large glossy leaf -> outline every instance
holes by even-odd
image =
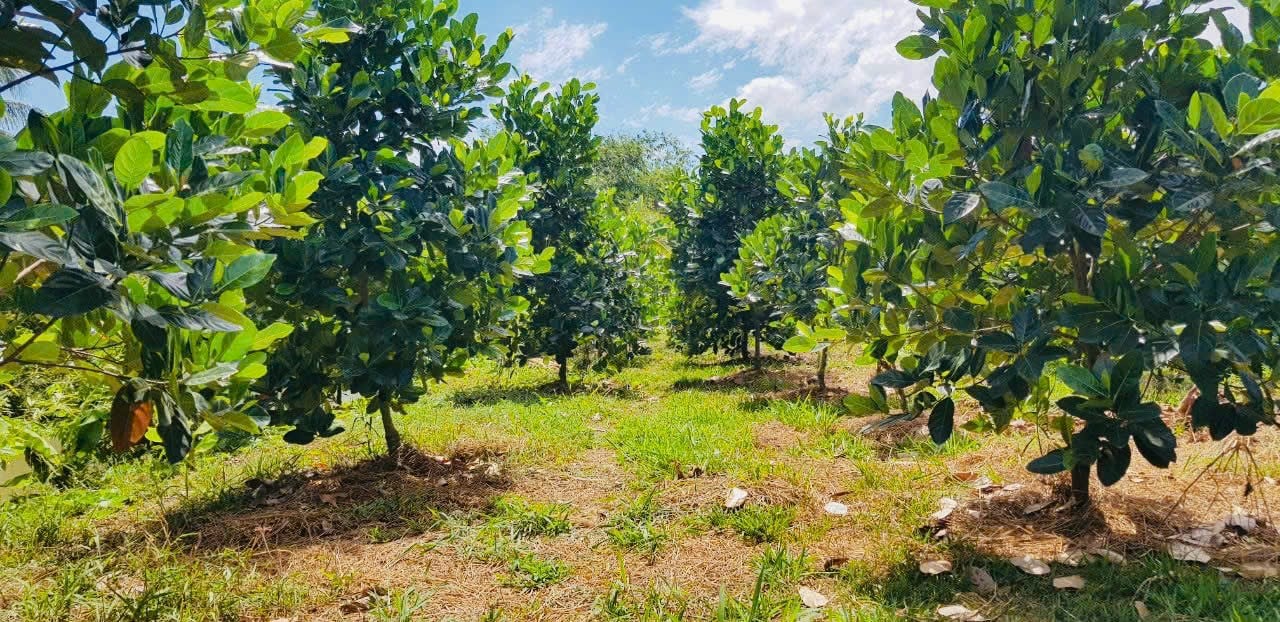
[[[928,422],[928,427],[932,441],[940,445],[945,443],[951,438],[954,428],[955,403],[951,397],[947,397],[936,404],[930,414]]]
[[[104,307],[114,299],[114,293],[106,280],[97,274],[73,268],[63,268],[52,275],[42,283],[28,304],[31,311],[46,316],[58,318],[79,315]]]

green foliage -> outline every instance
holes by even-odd
[[[0,375],[12,380],[17,368],[50,366],[104,379],[117,392],[109,423],[117,450],[140,442],[153,424],[170,460],[179,462],[191,449],[194,437],[210,429],[255,429],[266,420],[247,415],[250,383],[264,373],[265,350],[291,329],[285,324],[261,327],[247,316],[243,290],[262,279],[274,259],[253,246],[258,241],[298,234],[293,216],[306,205],[315,186],[291,182],[326,145],[322,137],[305,145],[269,112],[256,112],[260,89],[246,78],[262,57],[290,63],[303,39],[315,33],[299,26],[306,4],[269,0],[173,6],[162,24],[144,16],[141,3],[127,1],[100,8],[41,1],[23,8],[37,19],[14,22],[13,3],[0,8],[1,67],[10,78],[0,86],[0,96],[30,79],[64,80],[68,108],[48,116],[32,110],[18,135],[0,134],[0,289],[6,294],[1,331]],[[329,36],[344,39],[347,31],[334,28]]]
[[[740,256],[741,238],[749,234],[760,220],[783,210],[787,200],[777,187],[787,161],[777,127],[764,124],[760,108],[748,113],[742,101],[733,100],[727,109],[716,106],[705,114],[702,124],[702,155],[695,176],[678,178],[668,189],[666,201],[675,229],[671,263],[681,301],[673,317],[673,336],[691,355],[708,351],[735,350],[746,357],[748,338],[763,328],[750,314],[739,310],[739,302],[722,283],[722,276]]]
[[[625,254],[627,250],[604,231],[605,226],[619,228],[610,193],[597,194],[590,182],[601,139],[594,135],[599,97],[591,92],[595,86],[572,80],[555,93],[548,84],[535,85],[527,75],[511,84],[505,100],[493,110],[507,131],[524,138],[527,149],[521,158],[521,168],[534,179],[538,189],[533,207],[526,213],[535,246],[543,249],[540,258],[548,264],[546,273],[522,282],[518,291],[530,304],[529,317],[516,336],[514,351],[521,359],[544,355],[554,357],[560,366],[561,382],[567,382],[567,364],[581,345],[588,347],[595,367],[615,366],[646,350],[643,341],[645,317]]]
[[[420,377],[436,379],[459,371],[471,353],[501,354],[495,345],[508,334],[501,325],[519,313],[519,301],[510,294],[517,278],[539,269],[531,251],[529,226],[516,219],[529,193],[514,164],[519,140],[502,132],[483,142],[463,142],[483,111],[480,102],[501,92],[497,86],[511,70],[502,60],[512,35],[505,31],[491,45],[476,31],[476,15],[456,19],[457,1],[407,0],[389,3],[331,1],[318,5],[317,24],[358,23],[361,29],[346,41],[318,43],[276,74],[288,93],[283,105],[290,118],[309,136],[329,136],[329,148],[291,184],[315,189],[315,198],[299,216],[299,224],[313,224],[308,236],[266,244],[278,257],[269,285],[259,289],[259,314],[293,321],[299,328],[271,358],[260,387],[273,420],[295,426],[287,440],[304,443],[342,430],[331,409],[342,391],[368,397],[368,412],[381,412],[390,450],[400,443],[389,412],[422,396]],[[301,142],[287,153],[306,152]]]
[[[955,395],[962,391],[978,401],[990,418],[970,425],[1003,427],[1021,413],[1060,434],[1064,445],[1028,465],[1038,474],[1072,470],[1079,500],[1087,500],[1087,475],[1094,466],[1103,485],[1115,484],[1129,468],[1131,445],[1150,463],[1165,468],[1175,459],[1175,437],[1161,418],[1161,407],[1143,398],[1148,375],[1170,367],[1190,376],[1201,392],[1192,412],[1194,426],[1209,428],[1214,438],[1253,433],[1261,423],[1274,423],[1272,362],[1277,358],[1276,267],[1279,184],[1272,164],[1280,122],[1274,28],[1279,7],[1251,4],[1254,41],[1246,45],[1218,9],[1193,13],[1195,2],[1179,1],[1152,6],[1060,0],[1030,7],[1020,2],[958,2],[920,14],[925,28],[898,47],[909,58],[942,50],[933,77],[940,96],[919,107],[896,97],[891,128],[866,127],[848,149],[845,174],[860,190],[843,208],[847,223],[862,239],[847,239],[846,262],[831,269],[831,288],[842,311],[869,319],[859,329],[869,359],[882,363],[869,395],[850,399],[859,410],[891,411],[887,392],[898,392],[902,417],[930,413],[930,432],[938,443],[951,437]],[[1213,21],[1223,34],[1224,50],[1197,38]],[[1057,377],[1070,391],[1051,411]]]

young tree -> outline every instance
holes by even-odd
[[[476,30],[477,15],[456,18],[457,0],[401,0],[389,2],[331,0],[318,4],[317,24],[357,23],[361,29],[344,42],[319,43],[276,74],[286,90],[284,109],[308,136],[328,136],[330,143],[307,174],[318,186],[314,200],[297,223],[313,225],[306,238],[275,241],[266,246],[279,257],[268,286],[258,290],[262,316],[287,319],[299,328],[271,358],[260,388],[274,420],[295,426],[285,439],[302,443],[340,431],[332,409],[346,391],[368,398],[367,411],[380,413],[389,454],[396,455],[402,443],[391,414],[424,393],[419,378],[439,379],[460,371],[470,353],[500,354],[496,345],[508,335],[502,325],[516,314],[517,302],[509,295],[517,277],[539,268],[531,254],[529,227],[516,219],[528,193],[513,164],[518,141],[504,132],[470,146],[464,140],[482,114],[481,101],[495,95],[511,67],[502,61],[512,34],[502,33],[491,46]]]
[[[170,462],[185,458],[200,427],[255,429],[263,422],[247,415],[249,384],[264,373],[265,349],[291,329],[286,323],[262,327],[246,317],[243,290],[264,278],[274,258],[254,247],[254,241],[298,234],[290,220],[307,205],[315,180],[298,176],[310,158],[326,147],[323,138],[306,144],[287,130],[288,116],[258,109],[259,88],[247,79],[261,57],[289,63],[302,37],[345,38],[343,30],[298,30],[306,4],[256,0],[169,6],[162,16],[149,5],[128,0],[101,6],[39,2],[23,6],[24,19],[16,21],[14,2],[0,4],[0,68],[9,79],[0,85],[0,98],[30,80],[64,81],[67,109],[48,115],[30,111],[18,136],[0,135],[0,284],[5,296],[0,375],[26,365],[68,370],[107,382],[116,393],[108,424],[115,449],[125,450],[141,442],[153,424]],[[29,458],[48,450],[33,442]]]
[[[758,350],[764,325],[737,307],[737,301],[722,281],[722,276],[739,256],[740,238],[749,234],[760,220],[780,211],[787,203],[777,186],[787,160],[782,139],[776,127],[763,123],[761,110],[743,111],[744,102],[734,99],[727,109],[716,106],[705,114],[702,124],[702,154],[695,179],[679,178],[669,188],[666,205],[675,224],[672,266],[681,300],[673,318],[673,336],[688,354],[731,349],[748,359],[749,337],[756,336]]]
[[[553,255],[549,272],[521,283],[519,293],[530,302],[529,317],[514,339],[517,357],[552,356],[558,364],[560,386],[568,387],[569,362],[579,347],[585,345],[593,352],[596,366],[618,365],[643,351],[644,317],[618,243],[602,236],[602,220],[612,208],[611,194],[598,195],[590,183],[601,139],[594,134],[599,96],[593,93],[594,85],[572,80],[555,93],[548,84],[536,84],[527,75],[511,84],[506,98],[493,111],[506,130],[523,138],[527,148],[520,167],[534,179],[538,189],[533,207],[527,212],[535,246]]]
[[[1071,472],[1074,501],[1087,505],[1092,471],[1105,486],[1120,481],[1130,465],[1132,447],[1158,468],[1175,461],[1175,437],[1145,392],[1147,375],[1169,367],[1189,376],[1201,392],[1192,409],[1193,425],[1208,427],[1215,438],[1255,432],[1260,423],[1274,423],[1273,374],[1280,309],[1271,293],[1278,281],[1275,198],[1280,187],[1271,164],[1280,143],[1280,86],[1276,86],[1277,7],[1251,3],[1251,44],[1216,9],[1198,12],[1198,2],[1179,0],[1153,5],[1059,1],[1041,3],[960,1],[922,15],[924,30],[898,44],[909,58],[943,52],[933,74],[940,98],[896,115],[894,136],[871,132],[869,158],[882,173],[898,170],[884,161],[897,148],[929,171],[872,176],[887,193],[865,204],[848,221],[870,242],[859,275],[872,289],[868,301],[883,335],[868,348],[895,367],[876,376],[869,403],[885,408],[884,388],[901,392],[906,417],[930,410],[930,430],[940,443],[953,433],[956,390],[976,398],[999,428],[1020,412],[1060,435],[1064,444],[1028,465],[1036,473]],[[1224,49],[1197,38],[1212,21],[1221,32]],[[1071,393],[1050,410],[1050,395],[1058,395],[1056,378]],[[922,137],[902,141],[912,129]]]

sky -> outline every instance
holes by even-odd
[[[517,34],[507,60],[536,79],[557,83],[576,77],[596,82],[601,98],[600,134],[627,134],[647,130],[669,133],[693,146],[697,144],[702,111],[736,96],[764,109],[766,121],[778,125],[791,146],[806,145],[823,136],[825,111],[844,116],[863,112],[870,122],[887,122],[889,101],[898,90],[917,100],[929,89],[933,60],[911,61],[897,55],[895,43],[919,27],[915,6],[906,0],[541,0],[461,0],[462,13],[479,13],[479,28],[493,37],[509,27]],[[45,110],[61,109],[61,91],[45,81],[35,80],[25,98]],[[1247,33],[1247,16],[1236,0],[1215,0],[1207,6],[1228,6],[1228,17]],[[1216,31],[1211,25],[1205,37],[1216,40]]]

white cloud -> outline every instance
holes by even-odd
[[[822,114],[827,111],[843,116],[865,111],[871,117],[899,90],[916,100],[929,88],[933,63],[903,59],[894,48],[898,40],[921,27],[915,13],[917,7],[906,0],[703,0],[684,12],[697,28],[698,35],[686,48],[739,52],[760,65],[766,72],[738,88],[738,95],[764,108],[769,121],[780,124],[792,139],[814,139],[823,127]]]
[[[693,77],[689,80],[688,85],[691,89],[697,92],[701,92],[705,91],[719,83],[723,75],[718,71],[713,69]]]
[[[628,121],[627,124],[636,127],[641,127],[656,118],[665,118],[688,124],[700,122],[703,114],[703,110],[692,107],[682,107],[674,106],[668,103],[659,104],[652,104],[641,108],[638,116]]]
[[[588,80],[597,80],[605,75],[603,66],[584,68],[577,66],[591,49],[596,41],[607,29],[607,23],[570,23],[564,20],[554,22],[554,11],[545,7],[533,21],[516,27],[517,41],[525,38],[530,46],[517,59],[517,66],[537,79],[556,82],[576,77]]]

